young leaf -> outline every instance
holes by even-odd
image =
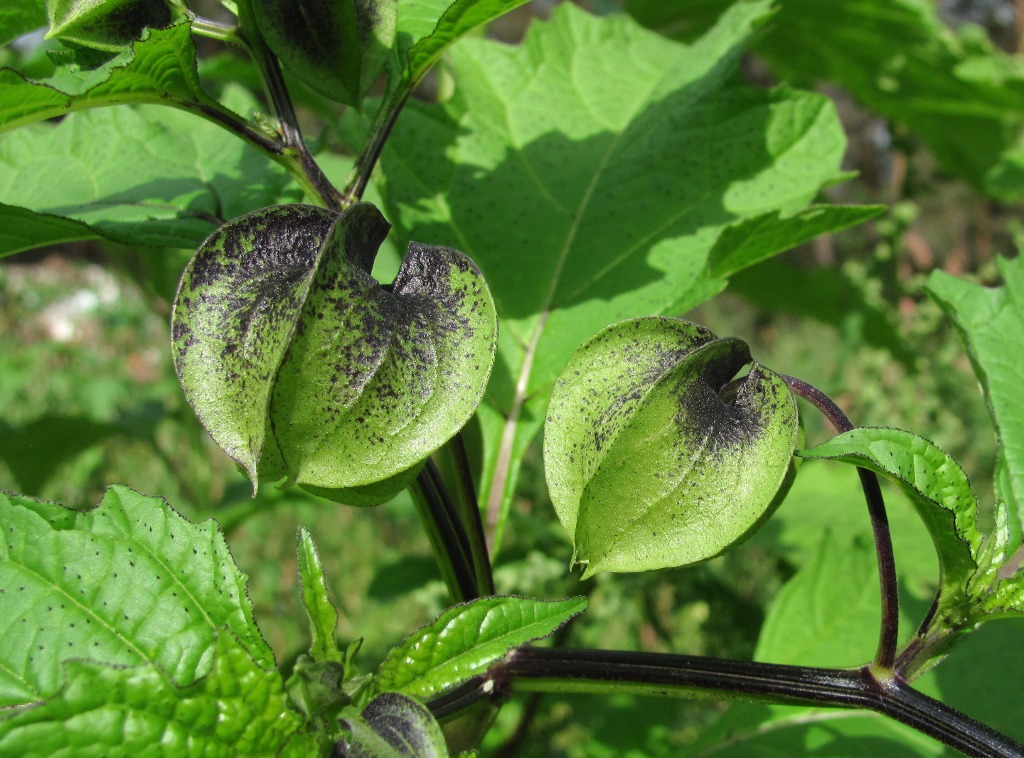
[[[45,38],[55,38],[68,42],[106,51],[120,51],[132,41],[139,38],[145,28],[167,26],[172,21],[172,9],[165,0],[46,0],[50,28]]]
[[[126,244],[194,248],[226,219],[273,203],[298,200],[302,194],[280,167],[218,126],[175,109],[149,107],[102,109],[86,113],[73,113],[56,125],[38,124],[17,130],[0,140],[0,203],[10,203],[0,211],[0,233],[0,256],[52,242],[56,234],[65,240],[101,237]],[[45,213],[68,219],[49,228],[41,222]]]
[[[386,692],[394,691],[423,700],[433,697],[486,670],[514,648],[547,636],[586,608],[586,598],[571,598],[559,601],[543,601],[511,596],[495,596],[482,598],[449,608],[434,621],[411,635],[401,644],[390,651],[379,669],[375,682],[376,691]]]
[[[746,344],[734,338],[717,339],[705,329],[672,319],[651,318],[626,321],[607,328],[587,343],[570,359],[552,394],[545,430],[544,460],[549,489],[558,516],[574,544],[574,561],[586,564],[584,579],[600,571],[640,571],[688,564],[711,558],[742,537],[764,517],[787,471],[798,432],[796,405],[783,379],[756,363],[735,389],[726,388],[751,359]]]
[[[310,654],[316,662],[333,661],[344,664],[346,656],[338,647],[335,635],[338,619],[338,612],[330,596],[321,562],[311,535],[303,526],[298,533],[298,562],[300,582],[300,596],[309,620],[311,636]]]
[[[104,664],[72,655],[64,665],[62,686],[57,696],[27,708],[14,709],[0,715],[0,754],[12,756],[44,756],[67,755],[101,758],[112,755],[180,756],[185,755],[228,756],[292,756],[300,758],[319,754],[317,743],[303,731],[300,716],[289,708],[278,673],[253,661],[249,649],[224,628],[205,650],[208,670],[200,679],[184,685],[154,661],[129,667]]]
[[[0,542],[0,585],[5,609],[0,621],[0,705],[22,704],[51,698],[60,688],[63,662],[72,658],[87,658],[121,666],[153,663],[179,685],[186,686],[209,671],[215,637],[226,627],[248,657],[267,670],[274,668],[273,656],[256,627],[245,587],[247,578],[235,566],[215,521],[192,525],[157,498],[148,498],[123,487],[110,487],[100,504],[91,510],[77,511],[19,496],[0,495],[0,519],[5,537]]]
[[[456,41],[474,29],[499,17],[524,4],[528,0],[456,0],[450,3],[446,1],[439,4],[435,3],[444,9],[430,33],[420,38],[409,48],[407,56],[407,76],[409,81],[418,82],[441,56],[444,51]]]
[[[445,739],[440,727],[427,708],[409,697],[396,693],[384,693],[373,699],[358,717],[344,719],[341,724],[352,733],[339,748],[338,754],[347,758],[441,758],[449,755]]]
[[[287,476],[291,482],[330,489],[372,484],[408,471],[458,431],[476,409],[493,361],[496,321],[490,295],[474,263],[456,250],[411,243],[390,292],[381,287],[368,273],[389,226],[374,206],[363,202],[337,215],[311,206],[284,206],[262,210],[226,224],[203,244],[183,276],[172,318],[176,367],[189,400],[215,440],[242,465],[254,482]]]
[[[51,79],[37,81],[28,79],[12,69],[0,69],[0,132],[86,108],[128,103],[176,104],[216,116],[227,113],[222,106],[203,92],[196,71],[196,55],[189,22],[183,20],[165,29],[152,29],[145,32],[140,40],[99,67],[89,69],[70,65],[60,67]]]
[[[513,47],[475,39],[465,39],[450,52],[457,91],[444,105],[408,104],[382,156],[385,201],[402,234],[454,245],[470,253],[485,272],[502,318],[499,365],[479,414],[484,434],[483,493],[493,525],[511,502],[519,459],[541,427],[551,386],[575,348],[607,324],[630,317],[686,311],[722,289],[726,280],[709,272],[709,254],[725,231],[752,218],[766,218],[748,231],[773,242],[755,247],[758,260],[793,244],[803,232],[784,217],[799,212],[823,186],[839,177],[844,139],[831,105],[824,97],[783,88],[767,91],[748,87],[735,72],[754,31],[771,10],[769,2],[736,2],[709,34],[690,47],[672,43],[622,17],[594,18],[567,3],[557,6],[549,23],[534,23],[522,45]],[[822,215],[841,227],[852,219],[840,213]],[[776,224],[793,234],[772,234]]]
[[[252,9],[258,27],[273,52],[301,81],[326,97],[358,107],[375,80],[394,41],[398,7],[398,0],[253,0]]]
[[[809,458],[824,458],[846,462],[875,471],[896,481],[906,493],[928,529],[938,555],[940,572],[939,609],[940,614],[963,601],[969,581],[977,571],[982,538],[977,527],[977,503],[965,473],[955,460],[928,440],[900,429],[858,428],[835,437],[811,449],[797,451],[798,456]]]

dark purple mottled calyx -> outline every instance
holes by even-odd
[[[326,491],[358,487],[394,478],[397,486],[409,478],[405,474],[458,431],[478,405],[493,361],[497,328],[493,303],[481,274],[469,258],[452,249],[412,243],[393,286],[386,290],[369,275],[377,250],[391,228],[374,206],[360,202],[340,214],[308,206],[280,206],[259,211],[226,224],[205,242],[185,271],[172,318],[174,359],[186,395],[214,439],[244,468],[253,481],[281,479]]]
[[[314,206],[288,205],[262,209],[225,224],[203,242],[184,272],[175,301],[172,317],[172,349],[175,366],[187,399],[215,441],[242,466],[255,484],[266,435],[266,423],[273,380],[287,349],[316,266],[321,247],[338,215]]]

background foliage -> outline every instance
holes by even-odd
[[[401,119],[381,166],[377,191],[401,249],[408,238],[456,246],[473,256],[491,282],[502,325],[496,374],[471,433],[487,443],[480,465],[492,512],[508,514],[496,566],[496,590],[546,598],[589,595],[587,619],[559,632],[568,644],[721,655],[826,665],[855,665],[870,657],[878,615],[868,527],[852,470],[825,462],[806,461],[777,516],[741,549],[691,569],[577,581],[564,570],[571,552],[544,491],[537,437],[551,383],[576,346],[610,321],[634,315],[681,314],[748,341],[760,362],[812,381],[838,399],[857,424],[913,428],[960,459],[983,503],[991,505],[996,448],[967,356],[922,284],[933,269],[991,285],[997,279],[996,256],[1014,254],[1015,216],[1024,190],[1024,80],[1012,3],[854,0],[825,7],[814,0],[780,0],[770,24],[767,3],[665,2],[589,3],[590,12],[628,13],[599,21],[574,8],[537,2],[501,20],[487,33],[516,47],[481,37],[460,42]],[[252,609],[277,660],[286,664],[309,645],[296,591],[295,528],[302,524],[316,536],[346,641],[367,635],[361,660],[370,671],[394,642],[441,611],[445,596],[425,540],[408,499],[361,511],[333,506],[294,489],[257,494],[208,439],[180,394],[167,347],[168,306],[189,253],[219,223],[261,206],[302,196],[283,169],[213,125],[184,112],[141,106],[78,112],[0,136],[0,250],[17,253],[40,220],[21,206],[59,215],[51,242],[79,241],[6,258],[0,268],[0,487],[75,504],[95,503],[111,481],[165,497],[190,518],[218,517],[236,561],[249,574]],[[583,755],[750,754],[757,751],[938,755],[942,748],[881,717],[797,708],[552,696],[512,701],[488,736],[485,751]],[[923,680],[923,689],[1020,739],[1024,738],[1014,695],[1024,663],[1001,653],[1020,646],[1021,621],[988,625]],[[893,489],[888,497],[908,633],[934,593],[935,553],[909,504]],[[772,234],[808,202],[886,203],[891,209],[871,222],[773,258]],[[366,124],[295,84],[302,116],[332,179],[341,185]],[[243,114],[266,107],[246,60],[205,41],[198,50],[199,76],[226,109]],[[55,74],[39,38],[21,38],[0,60],[42,80]],[[876,211],[820,209],[795,216],[808,237],[856,224]],[[7,39],[38,24],[31,3],[14,3],[0,13]],[[39,92],[33,108],[59,108],[82,81],[62,81]],[[155,36],[134,54],[157,62],[166,51]],[[127,70],[110,63],[110,88],[130,87]],[[713,133],[722,142],[716,155],[693,150]],[[393,275],[397,256],[385,250],[376,273]],[[727,94],[714,108],[701,107],[709,88]],[[0,101],[18,84],[2,70]],[[806,437],[819,442],[826,432],[812,420]],[[491,484],[504,464],[512,471],[500,489]],[[818,91],[765,88],[781,80]],[[728,203],[709,201],[709,188],[724,188]],[[765,145],[747,145],[750,132],[767,133]],[[512,415],[520,422],[510,439],[503,419]],[[4,105],[0,123],[23,117]],[[191,93],[190,81],[161,83]]]

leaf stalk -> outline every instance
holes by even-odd
[[[885,505],[878,478],[875,473],[863,468],[857,468],[864,493],[871,524],[878,566],[882,611],[878,647],[872,665],[885,672],[893,672],[895,664],[898,639],[898,592],[894,553]],[[839,434],[854,429],[853,424],[843,411],[822,391],[802,380],[788,375],[779,374],[793,393],[809,402],[822,413]]]

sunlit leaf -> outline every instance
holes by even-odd
[[[9,705],[35,702],[52,696],[60,689],[64,660],[86,658],[122,666],[154,664],[183,687],[206,673],[211,667],[215,637],[225,628],[238,638],[236,644],[260,666],[271,670],[275,663],[255,624],[245,587],[246,577],[236,568],[217,525],[211,521],[196,525],[188,522],[159,499],[145,497],[123,487],[111,487],[98,507],[78,511],[17,496],[0,495],[0,520],[6,537],[0,543],[0,585],[5,608],[0,623],[0,704]]]
[[[305,527],[299,529],[298,542],[298,559],[300,583],[300,596],[309,620],[311,637],[310,654],[315,661],[333,661],[344,663],[345,657],[338,647],[335,635],[338,621],[338,612],[330,596],[322,564],[311,535]]]
[[[1024,394],[1019,390],[1020,378],[1024,372],[1024,357],[1007,346],[1024,344],[1024,263],[1019,259],[997,261],[1005,283],[1001,287],[986,288],[936,270],[929,279],[927,291],[944,310],[964,342],[987,403],[999,441],[999,449],[995,484],[998,497],[1008,503],[1012,538],[1011,551],[1020,545],[1020,522],[1024,501]]]
[[[963,602],[968,583],[977,571],[982,538],[977,526],[978,505],[964,471],[955,460],[928,440],[903,430],[883,428],[856,428],[811,449],[797,451],[801,457],[839,460],[875,471],[896,481],[909,497],[929,531],[939,559],[940,577],[939,611],[943,612]]]
[[[586,598],[571,598],[559,601],[543,601],[511,596],[481,598],[446,610],[434,621],[411,635],[400,645],[391,650],[379,669],[375,682],[376,690],[384,692],[393,691],[421,699],[429,699],[484,671],[514,648],[549,635],[586,608]]]
[[[225,220],[273,203],[300,199],[301,193],[281,167],[216,125],[180,111],[165,108],[148,107],[103,109],[69,116],[56,125],[38,124],[25,127],[0,138],[0,203],[10,203],[0,207],[0,256],[60,241],[100,237],[131,245],[195,248]],[[52,216],[63,217],[50,226],[41,222]]]
[[[69,755],[100,758],[112,755],[144,755],[172,757],[186,755],[223,756],[292,756],[300,758],[318,754],[318,745],[303,731],[300,716],[289,708],[279,673],[256,664],[245,647],[227,631],[222,629],[206,651],[208,671],[199,679],[184,686],[155,661],[130,667],[114,666],[73,657],[64,666],[64,682],[58,696],[28,708],[0,713],[0,755],[45,756]]]
[[[196,71],[196,55],[189,22],[182,21],[164,29],[152,29],[144,33],[142,39],[98,67],[90,68],[70,64],[59,67],[52,78],[37,81],[28,79],[10,68],[0,69],[0,132],[32,122],[63,115],[75,110],[124,103],[175,103],[216,114],[224,108],[203,92]]]

